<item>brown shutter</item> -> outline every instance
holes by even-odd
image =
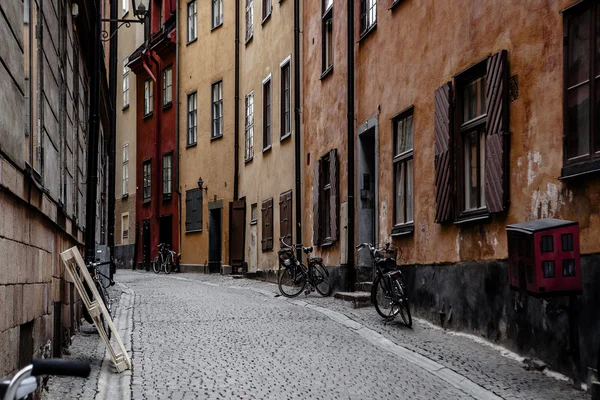
[[[452,136],[452,83],[448,82],[436,90],[434,99],[435,101],[434,126],[435,140],[435,186],[436,208],[435,223],[451,222],[453,218],[453,190],[454,186],[453,177],[453,159]]]
[[[316,160],[314,168],[313,191],[313,196],[314,200],[313,205],[313,243],[318,245],[320,242],[320,214],[319,201],[321,186],[320,182],[321,172],[322,167],[321,164],[321,160]]]
[[[261,244],[262,250],[263,252],[267,250],[267,238],[268,234],[267,230],[268,224],[268,201],[264,201],[262,202],[261,213]]]
[[[292,192],[288,191],[280,195],[280,237],[285,243],[289,244],[293,243],[291,241],[292,236],[291,227],[292,215],[291,204]]]
[[[234,201],[230,203],[230,243],[229,249],[230,253],[230,265],[234,267],[238,267],[242,266],[244,261],[245,239],[245,200],[240,200],[238,201]]]
[[[273,238],[274,234],[273,221],[273,198],[272,198],[268,200],[267,205],[267,217],[268,225],[267,230],[268,234],[266,240],[267,238],[267,242],[266,244],[267,250],[272,250],[273,248]]]
[[[508,154],[509,147],[508,122],[508,113],[509,109],[508,98],[508,69],[507,50],[502,50],[489,58],[487,64],[486,95],[486,110],[487,114],[486,127],[487,135],[486,140],[485,185],[486,205],[490,214],[504,211],[508,204],[508,183],[509,179],[508,170],[509,163]]]
[[[330,236],[333,241],[337,240],[338,236],[338,213],[339,191],[338,167],[337,150],[334,149],[329,152],[330,172],[330,187],[331,185],[329,202],[330,210]]]

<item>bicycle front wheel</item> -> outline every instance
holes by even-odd
[[[109,314],[109,317],[112,318],[111,313],[111,306],[104,288],[99,282],[96,282],[96,288],[98,292],[100,297],[99,301],[102,301],[106,308]],[[101,326],[99,328],[104,330],[109,340],[111,339],[111,331],[109,327],[107,321],[106,323],[103,313],[99,317]]]
[[[380,316],[387,319],[395,317],[399,311],[399,308],[394,305],[392,294],[390,288],[388,288],[385,281],[381,275],[379,275],[374,279],[371,297],[376,310]]]
[[[158,274],[160,271],[161,267],[161,263],[158,255],[157,255],[154,260],[152,264],[154,272]]]
[[[315,263],[313,266],[313,283],[318,293],[325,297],[330,295],[332,290],[330,282],[329,274],[325,266],[321,263]]]
[[[166,259],[163,265],[165,273],[169,275],[171,271],[173,266],[173,261],[172,256],[170,253],[166,258]]]
[[[412,326],[412,318],[411,316],[409,302],[405,287],[405,286],[402,280],[394,280],[393,283],[395,288],[396,294],[395,304],[402,319],[405,325],[409,328]]]
[[[284,268],[280,268],[278,274],[278,284],[281,294],[287,297],[293,297],[297,296],[304,290],[306,283],[306,274],[300,266],[294,266],[292,267]]]

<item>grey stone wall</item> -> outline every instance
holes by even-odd
[[[114,250],[114,260],[117,268],[122,268],[133,269],[134,255],[134,250],[135,244],[129,244],[127,245],[115,245]]]

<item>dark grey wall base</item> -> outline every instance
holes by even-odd
[[[568,297],[545,299],[535,298],[509,290],[507,262],[489,261],[433,266],[408,266],[403,268],[413,309],[413,314],[449,328],[473,333],[499,343],[522,355],[536,357],[546,362],[553,369],[572,377],[577,375],[569,349],[569,334]],[[582,256],[582,267],[583,295],[578,296],[581,361],[583,370],[596,365],[600,343],[600,255]]]
[[[192,264],[181,264],[180,267],[180,272],[193,273],[199,273],[208,274],[209,270],[208,266],[204,265]]]
[[[129,244],[127,245],[115,245],[114,250],[114,260],[117,268],[133,269],[134,261],[134,256],[135,244]]]

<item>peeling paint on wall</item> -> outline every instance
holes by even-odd
[[[379,238],[375,238],[380,242],[382,242],[389,239],[390,233],[388,230],[388,211],[387,200],[383,199],[382,198],[379,213]]]
[[[528,152],[527,155],[528,160],[527,173],[528,186],[531,186],[532,183],[540,169],[542,158],[540,153],[536,151]]]
[[[556,216],[560,210],[562,206],[572,202],[573,198],[573,192],[567,189],[563,190],[560,186],[551,182],[546,182],[546,191],[540,190],[535,190],[532,195],[531,206],[531,211],[530,218],[534,219],[539,218],[552,218]]]

